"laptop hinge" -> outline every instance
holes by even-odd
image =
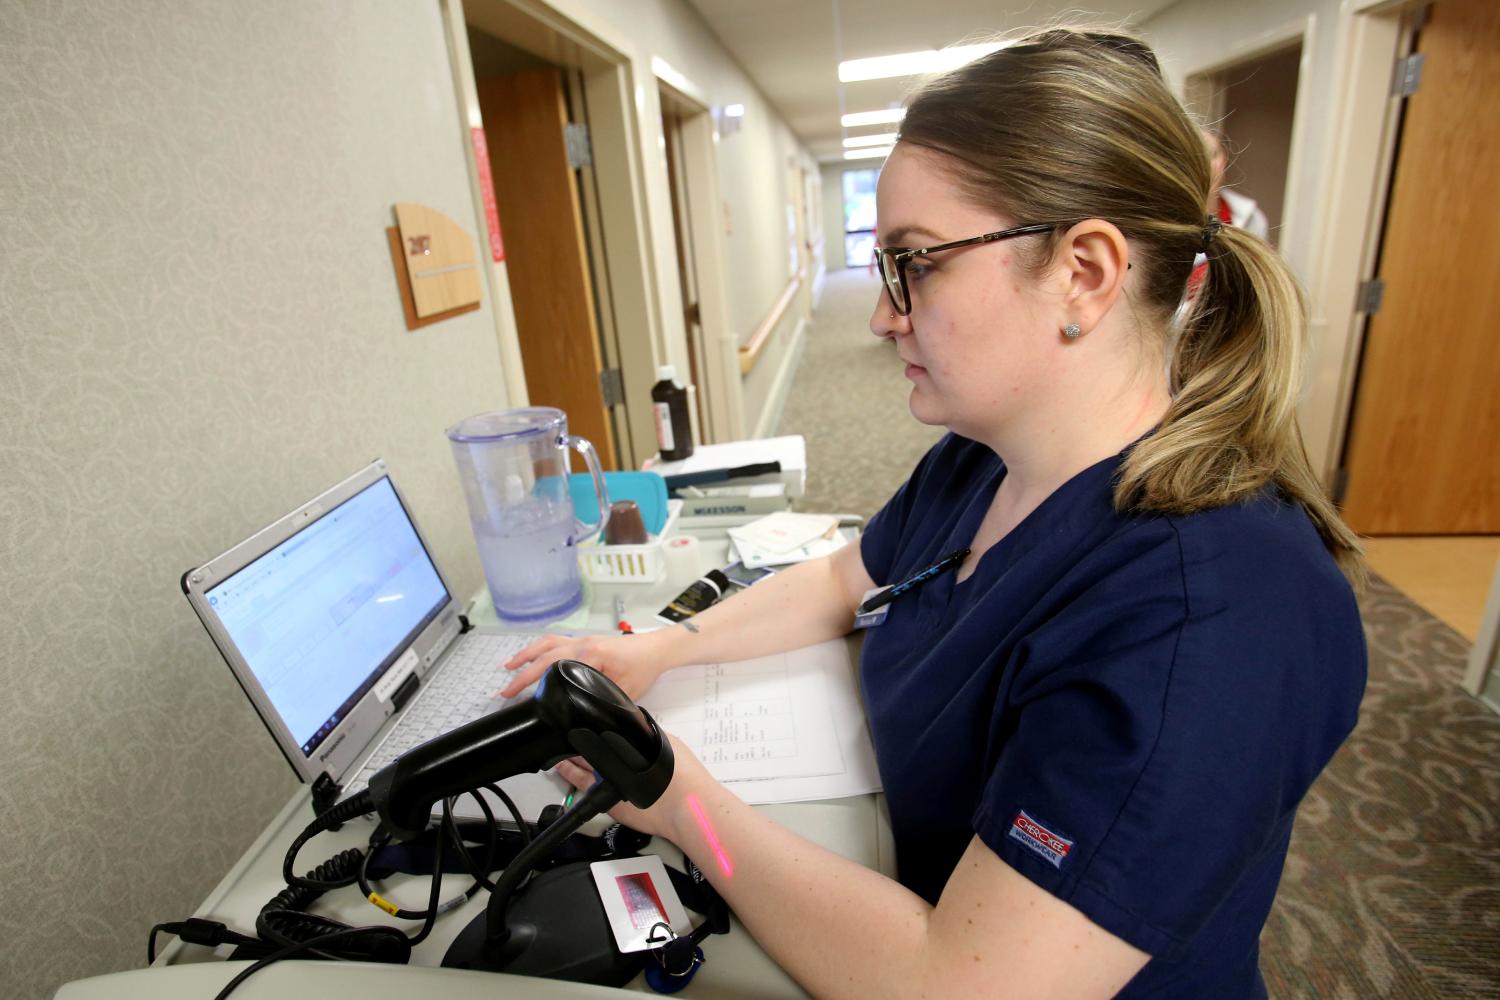
[[[474,627],[465,614],[459,614],[458,619],[460,623],[460,634],[464,634],[472,630]]]
[[[419,688],[421,683],[420,678],[413,672],[398,686],[391,699],[393,713],[401,710]]]

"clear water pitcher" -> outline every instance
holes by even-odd
[[[477,546],[496,612],[505,621],[538,622],[562,617],[579,607],[583,594],[575,545],[601,532],[608,521],[610,503],[597,455],[591,441],[568,435],[566,414],[557,408],[535,407],[479,414],[462,421],[447,430],[464,490]],[[569,449],[577,450],[583,457],[598,495],[600,518],[590,527],[577,521],[569,491]]]

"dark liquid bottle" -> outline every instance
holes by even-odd
[[[659,451],[663,461],[677,461],[691,457],[694,447],[692,437],[686,388],[676,384],[674,366],[665,365],[658,368],[658,381],[651,389]]]

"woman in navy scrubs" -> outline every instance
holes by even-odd
[[[1293,418],[1306,337],[1302,302],[1285,263],[1259,239],[1203,215],[1212,177],[1202,141],[1141,43],[1115,35],[1049,29],[935,80],[915,96],[879,182],[880,264],[886,286],[871,321],[910,379],[913,416],[949,429],[859,540],[833,557],[779,574],[677,628],[631,638],[544,639],[512,662],[517,690],[560,655],[590,661],[637,695],[670,666],[762,655],[847,633],[865,594],[947,560],[953,568],[902,594],[866,638],[860,674],[896,839],[899,881],[881,877],[783,830],[715,782],[680,743],[676,779],[659,804],[617,818],[678,843],[704,870],[765,949],[813,995],[870,997],[1264,997],[1256,946],[1279,880],[1298,802],[1355,723],[1365,678],[1364,641],[1349,578],[1360,574],[1358,543],[1323,495],[1305,459]],[[1200,250],[1212,263],[1179,333],[1169,328]],[[580,786],[593,775],[563,766]]]

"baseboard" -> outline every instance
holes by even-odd
[[[1479,695],[1479,699],[1499,715],[1500,713],[1500,671],[1492,671],[1484,688]]]
[[[753,437],[760,438],[774,436],[780,421],[788,392],[805,344],[805,335],[808,324],[807,318],[799,318],[783,356],[770,391],[754,430]]]

